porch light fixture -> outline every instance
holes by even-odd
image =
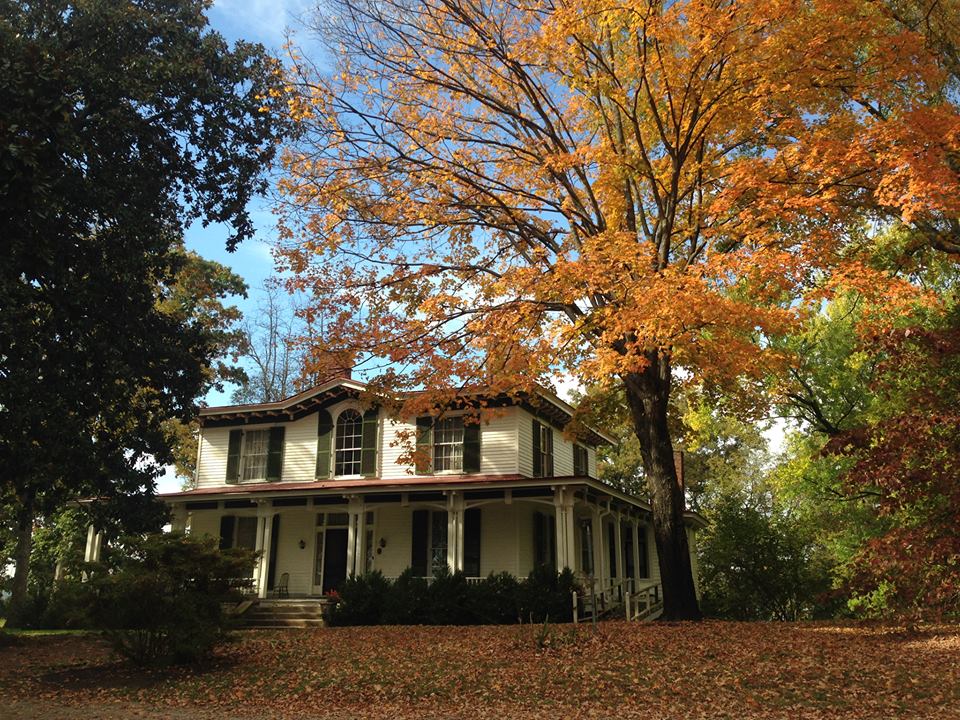
[[[387,543],[385,538],[381,537],[378,544],[376,551],[377,555],[382,554],[383,549],[385,548]]]
[[[299,544],[299,548],[302,550],[305,549],[306,545],[306,544],[305,540],[301,539],[298,544]]]

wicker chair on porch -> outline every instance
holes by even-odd
[[[289,573],[285,572],[280,575],[279,580],[275,586],[273,592],[275,598],[285,598],[289,597],[288,587],[289,579]]]

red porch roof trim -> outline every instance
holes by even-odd
[[[473,486],[522,485],[544,486],[577,484],[602,492],[648,512],[651,510],[649,503],[593,478],[578,476],[532,478],[517,474],[503,475],[463,475],[410,477],[401,480],[377,478],[321,481],[265,483],[207,487],[178,492],[159,494],[158,498],[168,503],[218,496],[271,496],[296,493],[323,494],[327,492],[373,489],[379,490],[388,489],[399,492],[415,488],[434,486],[441,488],[453,486]],[[688,510],[683,513],[686,523],[701,529],[708,525],[708,521],[697,511]]]
[[[510,475],[473,475],[421,476],[402,479],[365,478],[359,479],[298,482],[255,483],[197,488],[178,492],[159,494],[158,498],[166,501],[213,495],[270,495],[310,491],[327,491],[375,488],[402,488],[435,485],[449,486],[454,485],[492,484],[512,483],[529,481],[537,485],[547,485],[557,482],[574,482],[587,480],[587,478],[568,477],[562,478],[530,478],[517,474]]]

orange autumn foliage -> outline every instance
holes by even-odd
[[[920,33],[905,30],[871,2],[746,2],[473,4],[435,1],[409,7],[401,3],[347,3],[339,26],[338,69],[322,77],[300,62],[291,74],[294,116],[306,129],[306,142],[287,151],[281,189],[289,202],[283,258],[300,285],[315,292],[314,313],[326,320],[327,348],[373,353],[405,371],[390,383],[443,385],[492,380],[506,387],[547,379],[560,368],[596,380],[643,369],[651,350],[669,352],[674,362],[699,376],[760,374],[770,367],[756,340],[788,329],[801,310],[789,301],[809,289],[817,273],[835,268],[849,228],[869,205],[909,220],[938,213],[960,214],[960,185],[948,157],[960,145],[960,117],[951,103],[931,101],[948,80]]]
[[[613,1],[340,0],[326,18],[335,67],[325,74],[297,56],[289,73],[290,113],[302,129],[301,140],[284,154],[281,264],[293,274],[292,284],[314,294],[308,317],[324,327],[310,343],[316,364],[332,353],[346,353],[380,370],[375,386],[382,391],[427,387],[406,404],[411,415],[448,398],[463,386],[481,383],[501,392],[519,392],[566,372],[582,380],[625,385],[650,484],[662,570],[683,557],[682,496],[676,488],[666,416],[669,392],[676,379],[732,385],[776,372],[788,360],[767,342],[802,320],[809,291],[857,257],[848,240],[867,223],[895,217],[917,225],[960,216],[960,186],[955,159],[960,143],[960,117],[948,91],[952,76],[923,32],[906,25],[882,3],[860,0]],[[665,577],[665,596],[670,616],[671,578]]]

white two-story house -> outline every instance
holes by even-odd
[[[524,578],[538,563],[572,570],[600,592],[618,593],[626,578],[655,587],[659,574],[648,503],[597,480],[596,447],[614,440],[600,430],[589,429],[574,440],[563,434],[574,408],[547,391],[519,400],[483,397],[485,405],[500,405],[477,423],[476,406],[480,393],[464,399],[461,410],[449,409],[434,416],[397,418],[368,401],[363,382],[338,378],[277,403],[207,408],[202,411],[196,478],[193,489],[161,496],[172,507],[174,529],[218,537],[222,547],[243,546],[263,551],[254,577],[259,596],[267,597],[284,574],[290,596],[318,596],[336,588],[348,575],[377,570],[392,578],[411,567],[417,575],[430,576],[442,565],[474,578],[505,571]]]

